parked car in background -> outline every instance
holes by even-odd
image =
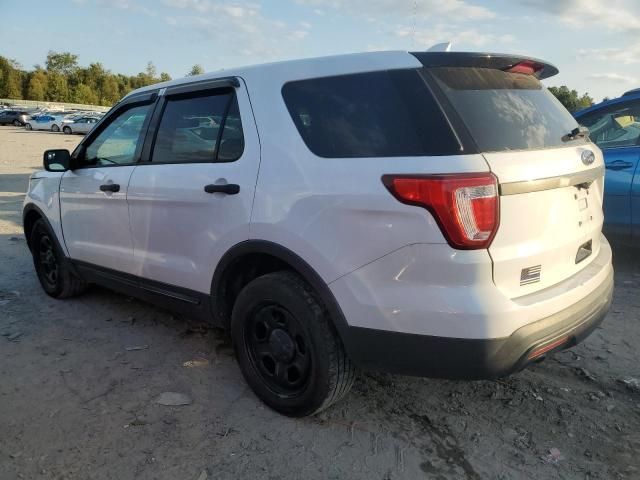
[[[0,125],[7,125],[11,124],[15,126],[22,126],[26,124],[30,116],[29,112],[20,110],[6,110],[0,113]]]
[[[603,102],[576,113],[575,116],[579,123],[588,128],[591,140],[598,145],[604,154],[606,171],[604,196],[605,232],[611,237],[625,243],[640,246],[640,88],[626,93],[619,98]]]
[[[63,133],[68,134],[77,133],[81,134],[85,134],[89,132],[95,125],[99,119],[95,117],[81,117],[74,120],[66,120],[63,122],[62,129]]]
[[[63,117],[60,115],[45,114],[33,116],[26,122],[25,127],[28,130],[47,130],[55,132],[61,131]]]
[[[577,122],[539,81],[559,72],[554,66],[538,60],[511,55],[452,52],[377,52],[275,63],[170,81],[136,90],[119,102],[73,150],[47,150],[43,156],[44,169],[31,175],[23,209],[24,230],[42,288],[55,299],[80,294],[89,283],[98,283],[198,317],[230,330],[240,369],[258,397],[277,411],[294,416],[313,414],[342,398],[354,382],[356,367],[417,375],[465,379],[497,378],[516,372],[556,351],[574,346],[598,327],[610,305],[613,288],[612,252],[602,230],[603,157],[599,149],[579,130]]]

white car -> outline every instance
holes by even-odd
[[[77,133],[86,134],[95,126],[99,119],[95,117],[80,117],[75,119],[69,120],[65,120],[62,125],[62,129],[63,133],[68,134]]]
[[[48,130],[54,132],[60,132],[63,120],[63,116],[59,115],[53,115],[45,113],[32,116],[26,120],[25,127],[28,130]]]
[[[356,368],[371,368],[406,374],[468,379],[493,378],[511,374],[557,350],[573,346],[597,327],[609,309],[613,286],[611,247],[602,235],[603,157],[572,117],[539,81],[558,72],[546,62],[511,55],[439,52],[378,52],[277,63],[176,80],[138,89],[122,99],[73,151],[51,150],[44,153],[44,170],[32,174],[24,205],[24,230],[42,288],[51,296],[62,299],[79,293],[92,282],[203,318],[230,330],[241,371],[257,395],[273,409],[291,416],[311,415],[341,398],[353,384]]]

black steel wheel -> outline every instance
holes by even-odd
[[[238,294],[233,307],[231,326],[231,335],[241,371],[247,382],[262,401],[275,410],[286,415],[298,417],[315,414],[342,398],[349,390],[355,378],[355,370],[347,355],[327,310],[315,291],[299,276],[291,271],[278,271],[261,276],[248,283]]]
[[[65,298],[80,294],[86,289],[87,284],[72,271],[68,261],[64,256],[58,244],[54,234],[43,219],[39,219],[35,223],[31,232],[29,243],[37,276],[44,291],[49,295],[56,298]]]
[[[260,374],[266,385],[274,392],[280,395],[287,396],[299,395],[307,386],[311,365],[311,357],[308,347],[309,341],[305,330],[298,319],[281,305],[269,302],[259,306],[247,317],[247,324],[244,330],[244,339],[249,358],[253,366]]]
[[[41,272],[41,280],[45,282],[50,288],[55,288],[58,280],[58,263],[51,238],[47,234],[40,236],[38,245],[34,247],[38,249],[36,253],[40,267],[39,271]]]

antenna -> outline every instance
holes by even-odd
[[[412,48],[415,48],[416,40],[415,42],[416,32],[416,28],[417,6],[417,1],[419,0],[414,0],[412,12],[412,29],[411,33],[412,43]]]
[[[451,42],[445,42],[441,43],[435,44],[426,50],[428,52],[449,52],[451,48]]]

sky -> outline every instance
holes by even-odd
[[[587,92],[598,102],[605,96],[613,98],[632,88],[640,87],[640,0],[254,0],[245,2],[233,0],[0,0],[0,55],[17,60],[26,70],[44,62],[48,51],[69,51],[78,55],[82,66],[98,61],[114,73],[135,74],[144,70],[148,61],[153,61],[159,72],[166,71],[174,78],[185,76],[193,64],[201,64],[207,71],[279,60],[376,50],[425,50],[435,43],[450,41],[454,51],[480,51],[521,54],[540,58],[557,66],[561,74],[546,81],[547,86],[564,84],[581,92]]]

